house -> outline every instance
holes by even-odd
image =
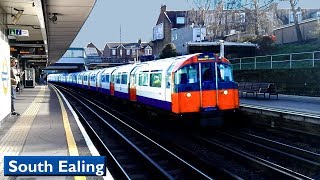
[[[132,62],[139,61],[140,57],[145,56],[151,56],[153,53],[153,49],[150,43],[141,42],[139,39],[139,42],[135,43],[120,43],[116,42],[112,43],[106,43],[105,48],[104,46],[103,52],[101,56],[104,62]]]
[[[102,53],[93,43],[89,43],[84,49],[84,55],[86,64],[95,63],[101,63],[102,61],[101,57]]]
[[[206,34],[206,29],[203,27],[187,26],[182,28],[176,29],[172,29],[171,32],[172,37],[171,38],[171,42],[175,45],[177,53],[182,55],[187,54],[188,54],[187,43],[190,42],[200,42],[204,40],[205,40]]]
[[[184,27],[188,24],[190,23],[186,17],[187,11],[167,11],[166,9],[166,5],[162,5],[160,9],[160,13],[155,27],[153,27],[153,41],[152,39],[153,47],[153,54],[155,55],[159,55],[162,49],[166,44],[171,43],[171,30],[175,28],[178,29]]]

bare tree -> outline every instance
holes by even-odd
[[[299,1],[300,0],[289,0],[291,8],[291,9],[293,13],[294,22],[297,36],[298,42],[302,42],[303,40],[303,39],[300,27],[298,20],[298,16],[296,6]]]

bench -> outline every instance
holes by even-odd
[[[270,100],[270,96],[274,95],[275,96],[276,96],[278,100],[278,94],[276,91],[275,84],[273,83],[260,83],[244,82],[240,82],[238,85],[239,92],[241,97],[244,97],[244,93],[246,98],[249,95],[247,94],[251,94],[254,96],[258,98],[259,95],[263,95],[264,99],[266,96],[266,94],[268,94]]]

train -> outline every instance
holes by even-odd
[[[239,107],[239,99],[238,86],[233,77],[233,73],[231,63],[225,58],[212,53],[198,53],[145,62],[93,70],[71,73],[52,74],[48,75],[48,83],[58,83],[100,93],[106,96],[112,97],[122,101],[127,101],[167,113],[179,117],[190,117],[208,121],[217,121],[218,117],[223,113],[236,111]]]

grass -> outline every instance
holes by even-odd
[[[278,54],[286,54],[303,52],[307,52],[320,51],[320,38],[315,40],[311,40],[301,43],[294,43],[279,45],[275,45],[273,48],[272,53],[273,55]]]

